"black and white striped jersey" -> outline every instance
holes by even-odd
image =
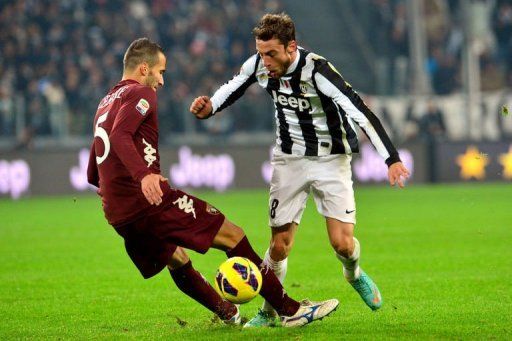
[[[299,47],[297,56],[285,75],[278,79],[269,77],[268,72],[258,54],[251,56],[243,65],[239,73],[218,89],[212,97],[213,114],[222,110],[239,99],[250,85],[256,82],[268,92],[272,99],[276,109],[275,114],[277,129],[277,145],[284,153],[309,156],[322,156],[334,154],[350,154],[358,152],[358,141],[354,124],[358,125],[366,134],[388,165],[400,160],[398,154],[379,120],[365,104],[359,96],[327,59]]]

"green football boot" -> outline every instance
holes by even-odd
[[[275,327],[279,325],[277,320],[275,316],[272,314],[259,309],[258,312],[255,317],[254,317],[250,320],[244,325],[244,328],[261,327]]]
[[[369,276],[365,272],[361,270],[359,278],[351,282],[349,282],[352,286],[359,294],[368,307],[369,307],[373,310],[377,310],[381,307],[383,301],[379,289]]]

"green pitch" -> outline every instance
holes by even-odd
[[[0,199],[0,339],[88,339],[92,338],[173,339],[291,339],[296,340],[358,338],[372,339],[403,338],[512,339],[512,184],[472,185],[412,186],[402,190],[379,187],[356,188],[358,226],[355,231],[362,245],[362,266],[381,288],[385,306],[378,312],[371,312],[341,276],[341,266],[330,247],[322,218],[317,215],[312,201],[308,205],[290,258],[286,287],[292,297],[318,300],[335,297],[342,303],[330,318],[299,329],[244,330],[212,321],[212,314],[177,290],[166,270],[151,280],[143,280],[125,253],[121,238],[105,223],[98,198],[92,196],[24,199],[16,202]],[[266,215],[267,195],[263,190],[221,194],[207,193],[198,194],[226,213],[236,223],[244,227],[256,250],[262,255],[267,246],[269,234]],[[191,254],[194,265],[211,281],[217,266],[224,258],[223,253],[212,249],[206,256]],[[261,298],[242,306],[242,314],[249,319],[261,304]]]

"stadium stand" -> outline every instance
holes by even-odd
[[[220,137],[236,132],[272,132],[273,117],[260,112],[272,112],[271,104],[258,87],[251,87],[245,99],[229,109],[229,113],[210,121],[196,121],[187,111],[190,99],[197,94],[210,94],[220,83],[233,75],[246,57],[254,52],[251,29],[263,13],[285,10],[296,16],[297,23],[305,22],[309,4],[305,2],[270,0],[133,0],[19,1],[7,0],[0,3],[0,133],[2,138],[17,137],[20,147],[29,146],[33,136],[57,138],[89,135],[96,104],[105,91],[118,80],[120,60],[128,42],[139,36],[148,36],[166,47],[169,58],[167,84],[159,96],[163,142],[170,140],[175,133],[205,133]],[[339,62],[343,73],[362,92],[377,95],[407,95],[410,87],[409,56],[406,9],[404,0],[332,0],[322,4],[335,13],[358,13],[357,30],[335,35],[340,46],[352,46],[348,54],[342,47],[343,59],[332,58],[335,63]],[[463,22],[461,0],[433,0],[424,2],[428,52],[427,68],[434,96],[460,93],[462,89],[462,66]],[[484,92],[512,87],[512,0],[498,0],[493,2],[482,1],[475,14],[481,39],[481,87]],[[313,45],[308,33],[309,27],[300,25],[297,32],[307,48],[310,44],[329,57],[334,52],[330,34],[320,35]],[[364,55],[378,58],[375,64],[384,66],[374,79],[365,75],[368,65],[361,65]],[[366,47],[364,52],[356,42],[359,33]],[[406,122],[406,115],[401,115],[395,123]],[[451,125],[447,122],[448,138]]]

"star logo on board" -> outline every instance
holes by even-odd
[[[456,160],[461,169],[460,175],[463,179],[468,180],[472,178],[479,180],[485,179],[485,168],[489,163],[488,156],[480,152],[477,147],[473,146],[469,146],[464,154],[459,155]]]
[[[504,154],[500,154],[499,158],[499,162],[503,167],[503,177],[506,179],[512,179],[512,145],[510,145],[508,152]]]

